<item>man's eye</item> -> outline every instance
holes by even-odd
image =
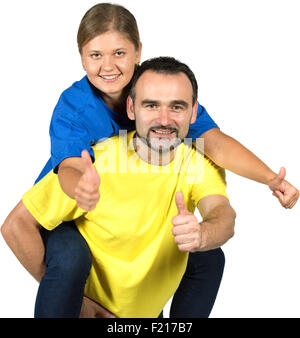
[[[183,109],[183,107],[178,105],[174,105],[176,106],[173,106],[173,110],[174,110],[178,111]]]
[[[118,51],[114,54],[117,56],[123,56],[125,53],[122,51]]]
[[[145,106],[147,107],[145,108],[153,109],[157,108],[157,105],[155,104],[149,104]]]

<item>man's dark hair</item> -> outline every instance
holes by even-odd
[[[184,73],[189,79],[192,85],[193,91],[193,95],[192,97],[193,101],[193,105],[196,101],[198,96],[198,85],[194,74],[188,66],[172,57],[156,57],[158,58],[153,58],[145,61],[137,68],[132,79],[131,84],[131,89],[129,94],[133,101],[135,100],[135,87],[138,80],[145,71],[150,70],[156,73],[165,74],[173,74]]]

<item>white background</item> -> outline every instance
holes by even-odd
[[[300,26],[298,1],[288,0],[205,0],[162,0],[118,0],[120,4],[125,5],[137,17],[143,46],[143,59],[163,55],[173,56],[190,65],[199,82],[199,99],[224,132],[234,137],[248,147],[277,172],[281,166],[287,167],[287,179],[299,188],[300,182],[298,173],[300,168],[298,125],[300,109],[300,48],[299,38]],[[1,193],[0,224],[33,183],[49,156],[49,141],[48,130],[51,114],[61,92],[84,75],[76,45],[76,34],[81,17],[96,2],[75,0],[25,1],[0,1],[1,63],[1,99],[0,103],[1,171],[0,179]],[[265,186],[228,173],[228,194],[237,213],[235,237],[223,247],[226,257],[226,265],[222,283],[211,317],[300,317],[299,224],[300,209],[299,202],[293,210],[284,210]],[[22,267],[0,236],[0,317],[32,317],[37,285],[33,279]]]

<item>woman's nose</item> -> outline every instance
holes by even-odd
[[[102,60],[102,70],[107,71],[109,71],[113,69],[113,65],[112,60],[110,56],[104,56]]]

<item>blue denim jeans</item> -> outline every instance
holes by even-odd
[[[86,242],[77,229],[73,222],[66,222],[61,225],[52,231],[41,229],[41,234],[46,248],[45,255],[46,271],[40,283],[37,295],[35,307],[35,318],[79,318],[85,284],[88,277],[91,266],[91,256],[89,248]],[[178,288],[174,295],[170,310],[170,318],[207,318],[212,310],[217,294],[222,277],[225,261],[224,255],[222,249],[210,250],[212,251],[194,253],[190,253],[186,271]]]
[[[46,271],[40,283],[38,290],[35,307],[35,318],[78,318],[79,316],[83,297],[84,287],[90,271],[91,265],[91,256],[89,248],[85,240],[81,235],[73,222],[65,222],[52,231],[41,229],[41,235],[43,239],[45,247],[45,257]]]
[[[215,302],[221,281],[225,263],[225,257],[221,248],[204,252],[190,253],[186,270],[180,284],[173,297],[170,310],[170,318],[208,318]]]

